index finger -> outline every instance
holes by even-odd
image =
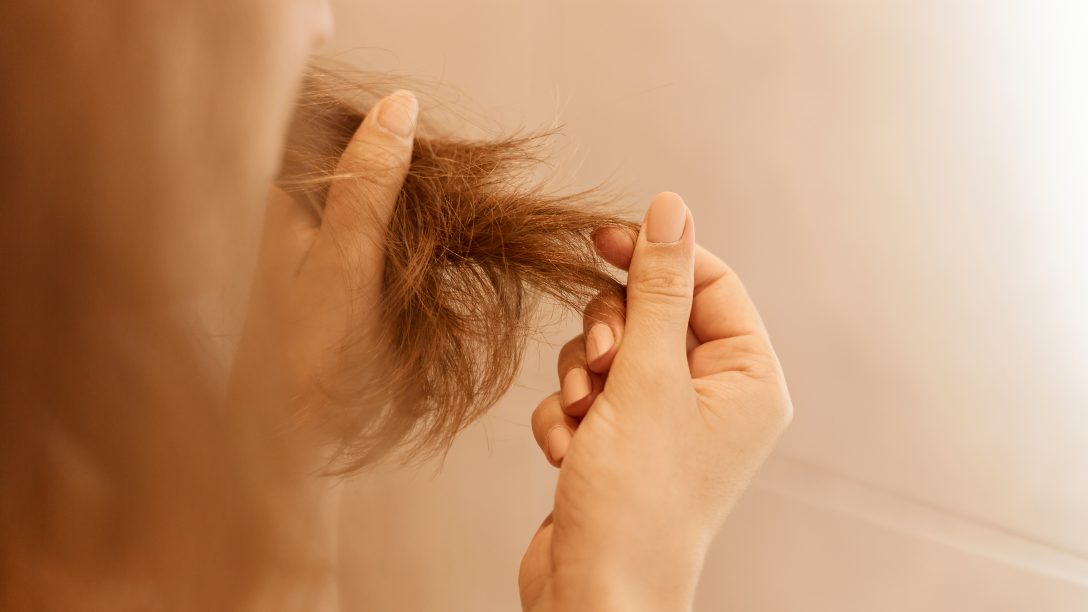
[[[694,295],[689,322],[690,327],[701,343],[742,336],[751,335],[767,338],[767,331],[757,310],[740,279],[727,264],[701,246],[696,245],[694,263]],[[609,226],[599,229],[593,236],[595,245],[602,258],[620,269],[627,270],[630,265],[635,237],[631,232],[620,227]]]

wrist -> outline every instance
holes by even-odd
[[[663,592],[658,589],[648,589],[644,587],[632,588],[628,586],[612,585],[607,588],[598,589],[596,593],[573,606],[564,606],[559,609],[566,612],[692,612],[694,590],[689,594],[677,592]]]
[[[558,595],[558,610],[567,612],[691,612],[696,588],[702,568],[704,556],[702,547],[678,545],[674,543],[637,555],[629,552],[612,556],[601,555],[588,565],[567,568],[558,582],[564,587]]]

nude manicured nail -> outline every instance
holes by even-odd
[[[556,426],[549,431],[547,435],[547,445],[549,455],[554,462],[559,463],[563,459],[571,441],[571,435],[567,429],[561,426]]]
[[[378,114],[377,121],[382,128],[402,138],[408,138],[413,133],[418,115],[418,101],[412,93],[406,90],[398,90],[380,102],[377,110]]]
[[[586,342],[586,346],[587,358],[590,363],[594,362],[601,356],[605,354],[611,349],[614,342],[614,335],[609,326],[603,323],[596,323],[590,329],[587,335]]]
[[[572,368],[565,376],[561,384],[561,402],[563,406],[571,406],[589,395],[592,389],[592,384],[589,374],[585,369],[579,368]]]
[[[687,208],[683,200],[677,194],[671,193],[660,194],[653,200],[645,218],[644,225],[647,241],[654,243],[669,243],[679,241],[683,235],[687,214]]]

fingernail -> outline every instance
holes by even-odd
[[[568,371],[563,380],[561,386],[561,402],[564,407],[571,406],[589,395],[592,388],[592,384],[588,372],[581,368],[573,368]]]
[[[377,122],[384,129],[402,138],[408,138],[413,133],[418,115],[418,101],[412,93],[406,90],[398,90],[380,102],[378,106],[378,113]]]
[[[687,214],[687,207],[679,195],[669,192],[665,192],[654,198],[645,218],[644,227],[648,241],[654,243],[669,243],[679,241],[683,235]]]
[[[590,329],[587,335],[586,344],[587,358],[590,363],[594,362],[600,357],[608,352],[611,348],[614,342],[614,335],[609,326],[603,323],[596,323]]]
[[[561,426],[555,426],[547,433],[547,443],[549,455],[554,463],[559,463],[564,457],[569,447],[571,439],[571,435],[565,427]]]

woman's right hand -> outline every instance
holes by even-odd
[[[598,234],[595,239],[604,259],[629,270],[626,313],[599,303],[587,310],[588,355],[582,335],[567,345],[560,356],[561,393],[547,397],[533,415],[533,433],[550,461],[561,466],[553,511],[535,535],[522,561],[519,580],[523,608],[530,612],[583,610],[666,611],[690,610],[705,552],[725,517],[792,417],[792,407],[781,369],[761,319],[738,278],[722,261],[695,244],[692,215],[678,195],[664,192],[654,199],[636,239],[617,229]]]

